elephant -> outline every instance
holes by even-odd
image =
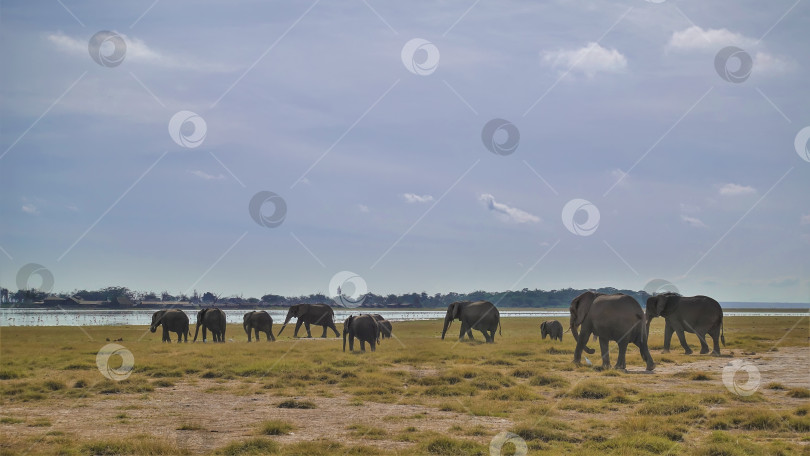
[[[221,310],[217,308],[206,308],[200,310],[197,314],[197,320],[194,339],[195,343],[196,341],[201,324],[203,328],[202,337],[205,343],[207,338],[206,330],[210,330],[213,334],[214,342],[225,342],[226,318],[225,313]]]
[[[155,312],[152,317],[152,321],[150,327],[150,332],[155,333],[158,326],[162,325],[163,329],[162,342],[171,342],[169,332],[174,332],[178,334],[178,343],[180,343],[182,338],[186,343],[189,333],[189,318],[184,312],[178,309],[171,309],[169,310],[160,310]]]
[[[266,333],[267,341],[276,341],[272,331],[272,327],[273,321],[271,316],[265,311],[252,311],[246,313],[243,318],[243,326],[248,338],[248,342],[251,342],[251,332],[255,330],[255,338],[258,343],[259,340],[259,331]]]
[[[610,368],[608,345],[609,341],[616,341],[620,347],[615,369],[626,369],[625,357],[628,343],[633,343],[639,348],[642,358],[646,363],[646,371],[654,371],[654,363],[648,349],[644,313],[637,301],[630,296],[623,294],[600,294],[589,291],[583,293],[573,300],[570,307],[570,324],[573,335],[577,342],[573,360],[575,364],[580,365],[582,352],[591,334],[596,334],[599,340],[602,358],[602,368]],[[578,335],[576,328],[581,326],[581,331]]]
[[[387,320],[380,320],[376,322],[379,326],[380,332],[380,337],[384,339],[391,338],[392,334],[392,323]]]
[[[346,352],[346,338],[349,337],[349,350],[353,352],[354,342],[354,337],[360,341],[361,352],[365,352],[365,343],[368,342],[373,353],[376,349],[376,344],[380,336],[380,327],[374,317],[368,314],[361,314],[357,316],[350,316],[344,321],[343,332],[343,351]]]
[[[556,320],[542,322],[540,327],[541,331],[542,339],[545,339],[548,334],[551,340],[559,339],[561,342],[563,338],[563,328],[560,322]]]
[[[660,316],[665,318],[664,348],[662,353],[668,353],[673,332],[677,334],[679,340],[687,355],[693,353],[685,339],[684,332],[695,333],[700,341],[701,349],[700,354],[709,354],[709,348],[705,338],[707,333],[713,338],[713,349],[711,353],[714,357],[720,355],[719,340],[725,345],[722,309],[717,301],[709,297],[704,296],[684,297],[679,294],[670,292],[648,297],[646,304],[646,330],[649,335],[649,327],[653,318]]]
[[[499,311],[491,302],[485,301],[476,301],[476,302],[464,301],[452,302],[448,307],[444,322],[442,333],[442,341],[445,337],[445,335],[453,320],[458,319],[461,321],[461,329],[459,335],[459,342],[463,339],[465,332],[470,340],[474,340],[471,329],[482,331],[487,343],[494,343],[494,337],[496,329],[501,336]]]
[[[326,338],[327,328],[332,329],[337,337],[341,337],[334,323],[334,312],[330,306],[326,304],[319,303],[317,304],[298,304],[290,306],[283,325],[276,336],[279,336],[293,316],[298,319],[295,328],[294,337],[298,337],[298,331],[303,323],[307,333],[307,337],[311,337],[310,325],[318,325],[323,327],[323,331],[322,338]]]

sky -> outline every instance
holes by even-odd
[[[810,83],[810,1],[512,1],[382,2],[376,0],[277,2],[172,1],[116,2],[48,2],[4,1],[0,10],[0,215],[0,285],[15,291],[20,284],[57,292],[121,285],[135,290],[177,293],[212,291],[223,296],[297,295],[341,290],[346,294],[578,288],[612,287],[637,290],[666,283],[687,295],[705,294],[722,301],[810,302]]]

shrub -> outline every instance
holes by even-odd
[[[260,427],[260,433],[264,435],[284,435],[288,434],[293,430],[293,426],[285,421],[275,420],[269,420],[262,423]]]
[[[312,402],[304,400],[305,401],[298,401],[294,399],[288,399],[278,404],[277,408],[300,409],[314,409],[318,407]]]

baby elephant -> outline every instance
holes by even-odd
[[[563,332],[563,328],[560,322],[554,320],[543,322],[540,327],[541,331],[542,338],[545,339],[548,334],[552,340],[559,339],[559,341],[562,341]]]

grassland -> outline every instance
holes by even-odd
[[[644,373],[642,360],[634,347],[628,351],[628,372],[572,366],[573,341],[568,333],[562,343],[540,340],[539,319],[506,319],[494,345],[472,342],[441,341],[439,321],[395,323],[395,339],[385,341],[374,353],[342,353],[340,339],[291,339],[289,334],[274,343],[248,343],[240,326],[229,325],[226,344],[164,344],[144,327],[13,327],[0,330],[0,454],[185,454],[372,455],[376,454],[489,455],[492,439],[504,431],[518,435],[532,454],[670,454],[727,455],[810,454],[809,324],[808,317],[726,317],[724,358],[683,354],[674,337],[672,353],[662,354],[662,319],[652,325],[650,346],[657,365],[655,373]],[[134,367],[129,378],[118,382],[103,377],[96,365],[97,352],[108,340],[117,341],[134,355]],[[756,393],[746,396],[731,393],[722,383],[723,367],[734,357],[753,361],[761,377]],[[511,455],[515,447],[507,442],[500,454]],[[111,357],[111,368],[122,362],[120,357]],[[687,339],[694,349],[698,342],[692,334]],[[597,366],[598,355],[587,356]]]

